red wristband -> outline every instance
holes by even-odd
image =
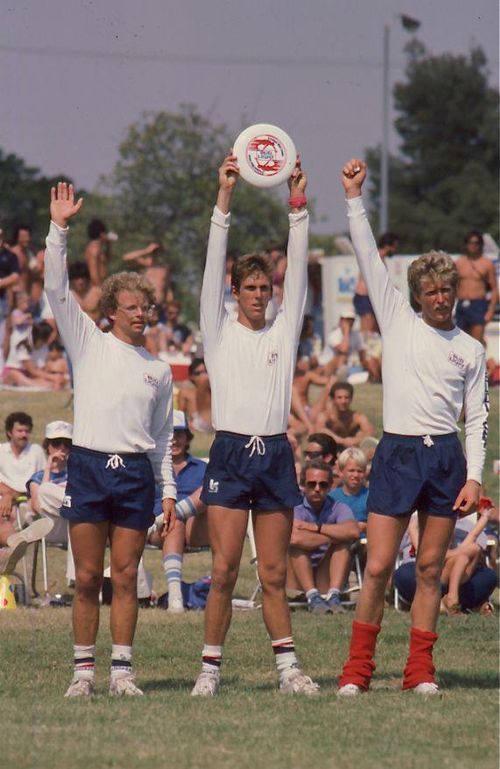
[[[290,197],[288,202],[290,207],[294,208],[298,208],[303,207],[307,205],[307,197],[304,195],[299,195],[294,197]]]

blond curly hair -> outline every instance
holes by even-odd
[[[103,283],[100,303],[102,314],[109,319],[110,314],[116,311],[118,304],[118,293],[123,290],[142,293],[149,304],[152,305],[155,303],[155,295],[154,288],[150,282],[137,272],[130,272],[122,271],[109,276]]]
[[[446,253],[442,251],[431,251],[422,255],[410,264],[408,270],[407,277],[410,295],[413,300],[420,295],[422,288],[421,283],[422,279],[426,279],[436,282],[436,281],[449,280],[452,288],[456,290],[459,278],[456,266],[452,258]]]

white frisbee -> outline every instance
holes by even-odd
[[[237,138],[233,147],[233,152],[237,157],[241,177],[250,184],[259,187],[273,187],[285,182],[290,176],[295,166],[296,160],[296,149],[292,140],[285,131],[276,126],[269,124],[255,124],[242,131]]]

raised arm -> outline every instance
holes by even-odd
[[[380,328],[388,327],[400,312],[413,312],[408,302],[389,280],[387,271],[379,255],[378,250],[361,197],[363,184],[367,173],[367,166],[362,160],[354,158],[347,162],[342,169],[342,183],[345,191],[347,202],[347,214],[349,219],[351,239],[354,247],[359,267],[367,288]]]
[[[229,154],[224,160],[219,169],[219,189],[210,228],[205,269],[203,279],[200,303],[200,324],[204,347],[209,349],[218,341],[225,317],[224,296],[225,261],[226,257],[228,233],[230,222],[230,207],[233,191],[239,175],[236,156]]]
[[[130,261],[134,261],[139,265],[143,267],[148,267],[153,265],[153,256],[160,248],[160,244],[156,243],[151,243],[142,249],[138,249],[127,253],[122,256],[123,261],[127,262]]]
[[[46,242],[44,287],[60,333],[70,357],[74,358],[85,344],[90,335],[97,332],[95,324],[81,309],[70,291],[66,263],[68,223],[81,209],[83,202],[82,198],[75,202],[73,186],[60,181],[57,186],[51,189],[51,201],[50,205],[51,223]]]
[[[283,319],[297,340],[301,330],[307,294],[308,240],[308,223],[309,219],[306,207],[307,203],[305,192],[307,185],[307,178],[301,167],[300,157],[297,157],[296,165],[288,181],[290,194],[289,201],[290,210],[289,215],[289,233],[287,253],[287,266],[284,283],[284,291],[282,309]]]

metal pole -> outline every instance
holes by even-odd
[[[382,136],[381,159],[381,181],[379,223],[380,233],[385,233],[388,229],[388,150],[389,128],[389,41],[390,27],[386,24],[384,28],[383,67],[383,119]]]

